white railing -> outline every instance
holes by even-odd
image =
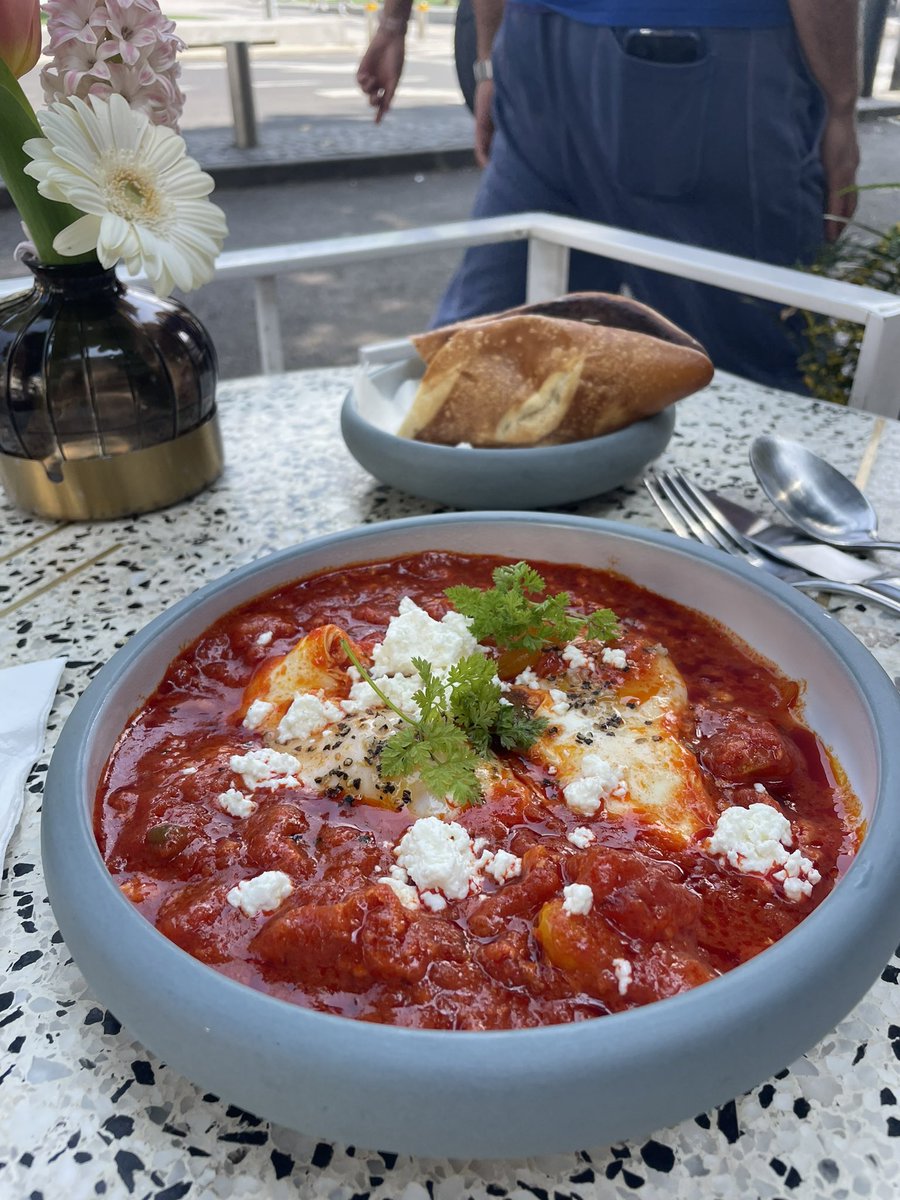
[[[862,324],[865,330],[850,399],[852,407],[892,417],[900,417],[900,296],[738,257],[581,220],[535,212],[398,231],[271,246],[220,254],[215,279],[253,279],[257,329],[263,373],[276,373],[285,369],[277,288],[278,276],[319,267],[374,260],[442,248],[461,248],[478,244],[523,240],[528,242],[527,301],[534,302],[555,297],[566,292],[570,251],[574,249],[665,272],[759,298]],[[26,279],[0,280],[0,299],[23,289]]]

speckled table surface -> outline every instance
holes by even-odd
[[[0,666],[61,655],[67,664],[51,716],[45,752],[28,780],[25,814],[7,855],[0,902],[0,1196],[7,1200],[96,1197],[322,1197],[331,1200],[461,1200],[465,1197],[568,1198],[643,1196],[676,1198],[880,1197],[900,1196],[900,950],[856,1009],[811,1052],[743,1097],[638,1142],[548,1158],[495,1162],[420,1160],[368,1149],[324,1143],[267,1123],[201,1091],[135,1042],[85,983],[62,943],[46,895],[38,849],[42,783],[57,732],[90,678],[126,639],[169,604],[236,565],[313,536],[368,522],[435,511],[433,506],[376,483],[349,457],[338,432],[338,411],[350,377],[343,369],[230,382],[219,390],[228,467],[210,491],[174,509],[132,520],[91,525],[52,525],[0,506]],[[746,452],[753,435],[774,431],[801,441],[865,483],[888,536],[900,537],[900,425],[755,387],[729,377],[719,377],[708,390],[680,404],[676,433],[665,457],[704,482],[759,500]],[[876,609],[833,600],[831,607],[893,675],[900,674],[900,620]],[[638,482],[574,510],[656,528],[663,522]]]

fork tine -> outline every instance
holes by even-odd
[[[723,548],[720,541],[713,532],[697,519],[690,505],[685,503],[666,472],[651,470],[645,478],[645,483],[651,495],[674,530],[682,537],[693,537],[709,546]]]
[[[701,513],[719,529],[738,545],[745,554],[756,555],[759,551],[752,541],[734,527],[721,511],[713,506],[702,489],[690,480],[680,469],[674,468],[671,473],[673,477],[677,481],[683,495],[689,499],[696,512]]]
[[[722,528],[717,521],[712,520],[703,507],[695,503],[691,489],[684,486],[677,471],[659,473],[660,482],[673,502],[677,505],[692,529],[696,526],[703,529],[707,536],[707,543],[714,545],[730,554],[745,555],[745,549]]]
[[[677,535],[684,538],[689,538],[693,536],[690,529],[678,511],[670,502],[661,487],[655,473],[651,470],[644,477],[643,481],[648,491],[668,524]]]

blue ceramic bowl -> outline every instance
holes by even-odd
[[[666,447],[676,426],[674,405],[651,417],[604,436],[555,446],[517,449],[478,449],[438,445],[396,436],[404,412],[405,386],[421,377],[425,364],[415,355],[390,364],[369,367],[345,399],[341,413],[341,431],[350,453],[376,479],[420,497],[456,508],[530,510],[570,503],[606,493],[638,476]]]
[[[789,1063],[827,1033],[860,999],[890,956],[900,936],[900,804],[900,695],[861,643],[814,604],[776,579],[712,550],[659,533],[585,518],[479,512],[384,523],[322,538],[258,561],[206,586],[157,618],[117,653],[87,689],[64,728],[50,768],[43,810],[43,858],[51,904],[69,949],[95,994],[146,1047],[199,1085],[265,1118],[319,1137],[422,1155],[501,1157],[566,1151],[643,1135],[736,1096]],[[832,749],[862,804],[868,830],[859,854],[833,892],[800,926],[765,952],[705,986],[649,1006],[581,1023],[518,1031],[478,1032],[421,1031],[372,1024],[307,1010],[259,993],[217,973],[170,943],[124,898],[103,864],[92,832],[91,809],[98,778],[126,719],[156,687],[170,660],[224,612],[290,580],[343,564],[390,557],[428,549],[492,553],[615,569],[649,588],[718,619],[790,676],[805,681],[805,719]]]

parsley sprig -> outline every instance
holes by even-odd
[[[570,594],[564,591],[537,601],[528,597],[543,594],[546,589],[546,582],[535,569],[524,561],[512,565],[498,567],[493,573],[494,588],[484,590],[462,584],[449,588],[444,592],[458,612],[470,618],[472,634],[479,642],[490,639],[500,650],[521,650],[536,652],[548,646],[565,644],[583,632],[587,638],[606,642],[617,634],[616,615],[606,607],[586,615],[570,611]]]
[[[389,780],[417,775],[430,790],[461,807],[482,799],[477,770],[497,747],[509,750],[527,750],[547,728],[547,721],[504,699],[497,675],[497,659],[473,652],[440,675],[426,659],[418,657],[411,660],[423,684],[412,696],[419,710],[418,719],[407,714],[388,697],[345,640],[341,643],[351,662],[385,705],[402,719],[403,725],[385,741],[380,754],[380,773]],[[528,563],[522,562],[494,570],[493,588],[485,590],[463,585],[448,588],[445,593],[458,612],[471,619],[471,631],[477,641],[492,640],[498,649],[535,653],[549,645],[562,645],[582,633],[588,638],[607,642],[617,633],[616,616],[607,608],[584,614],[571,611],[569,593],[563,591],[540,600],[531,599],[547,591],[544,579]]]
[[[414,719],[388,698],[345,640],[342,646],[361,676],[392,711],[402,718],[404,725],[386,741],[381,751],[380,770],[386,779],[407,778],[416,773],[434,794],[448,797],[457,807],[479,802],[482,796],[476,769],[491,755],[491,746],[495,741],[505,749],[527,749],[545,729],[547,723],[517,706],[501,703],[502,691],[496,678],[496,662],[476,652],[462,659],[441,676],[425,658],[412,658],[412,664],[422,680],[422,687],[412,695],[421,715]]]

